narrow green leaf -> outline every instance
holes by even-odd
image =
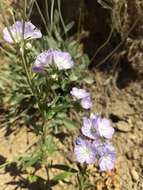
[[[75,129],[76,127],[76,126],[75,122],[74,122],[69,119],[65,118],[64,120],[63,118],[63,122],[64,126],[70,129]]]
[[[68,32],[70,29],[71,31],[71,29],[74,25],[75,24],[73,20],[71,23],[70,21],[70,23],[66,25],[66,31],[64,32]]]
[[[52,154],[56,151],[58,150],[58,149],[54,141],[52,136],[49,136],[47,140],[46,139],[46,143],[42,146],[45,146],[48,153],[48,154]]]
[[[87,84],[93,84],[94,82],[93,78],[91,77],[87,77],[83,79]]]
[[[76,169],[72,168],[67,165],[61,164],[57,164],[53,165],[50,165],[49,168],[53,168],[61,170],[72,173],[77,173],[78,171]]]
[[[103,8],[112,10],[113,6],[113,1],[111,0],[97,0],[97,1]]]
[[[71,174],[67,172],[61,172],[61,173],[55,176],[52,180],[57,181],[63,181],[67,179]]]

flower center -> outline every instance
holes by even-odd
[[[83,151],[83,155],[85,156],[89,156],[91,153],[91,149],[89,148],[85,148]]]
[[[15,41],[18,42],[22,39],[22,34],[21,33],[17,31],[14,35]]]
[[[90,133],[96,133],[96,131],[95,127],[91,127],[90,131],[92,132]]]

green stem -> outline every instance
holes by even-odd
[[[16,42],[11,31],[9,27],[9,23],[5,15],[4,8],[3,10],[3,5],[1,1],[1,0],[0,1],[0,6],[1,14],[3,18],[8,31],[14,43],[16,43]]]
[[[1,47],[0,46],[0,50],[4,52],[3,53],[9,56],[10,57],[14,56],[13,55],[13,54],[9,52],[5,49]]]
[[[42,107],[40,106],[42,106],[39,99],[37,91],[38,90],[34,87],[29,74],[26,61],[24,54],[24,48],[22,45],[22,49],[21,54],[23,66],[26,74],[27,79],[27,83],[28,83],[32,93],[36,99],[36,100],[38,104],[38,106],[43,118],[43,131],[41,137],[41,141],[42,145],[46,143],[47,133],[47,120],[44,113]],[[49,174],[49,169],[45,163],[45,166],[44,166],[46,170],[47,176],[47,181],[49,182],[50,179]],[[46,159],[46,155],[44,149],[43,151],[43,157],[45,161]],[[47,187],[47,190],[51,188]]]
[[[80,165],[81,164],[78,165],[79,171],[79,172],[77,176],[78,181],[79,185],[78,183],[79,189],[80,190],[84,190],[85,189],[85,185],[87,181],[86,182],[87,177],[86,173],[87,175],[87,165],[86,164]]]
[[[26,61],[24,54],[24,49],[23,46],[21,52],[22,62],[26,76],[27,80],[27,82],[31,90],[32,95],[34,96],[37,102],[40,112],[43,117],[45,117],[42,109],[42,105],[41,104],[38,95],[37,97],[38,92],[37,94],[37,89],[34,88],[36,87],[34,87],[29,74],[27,66]]]
[[[44,119],[43,131],[43,135],[42,138],[43,144],[45,144],[47,135],[47,131],[46,120]]]
[[[47,22],[49,22],[49,11],[48,4],[48,0],[45,0],[45,3],[46,15]]]
[[[46,144],[47,134],[47,122],[48,122],[45,118],[44,123],[42,137],[41,139],[43,144]],[[46,171],[47,177],[47,179],[46,190],[50,190],[50,185],[49,187],[50,183],[49,185],[50,178],[49,171],[49,167],[48,167],[46,162],[44,164],[44,166]],[[44,150],[43,153],[44,160],[45,162],[46,160],[46,156]]]
[[[83,17],[84,8],[84,4],[83,0],[81,0],[80,3],[79,12],[79,16],[77,28],[77,39],[78,37],[77,41],[79,39],[82,29],[82,23],[83,19],[82,21]]]
[[[24,0],[24,19],[26,19],[26,15],[27,5],[27,0]]]
[[[52,2],[51,7],[50,20],[51,25],[50,30],[50,32],[52,32],[53,26],[53,22],[54,8],[55,0],[52,0],[51,4]]]
[[[21,53],[22,61],[26,75],[27,79],[27,81],[31,90],[32,94],[33,95],[34,95],[34,91],[31,80],[29,74],[27,67],[27,66],[24,55],[24,51],[22,49]]]
[[[49,36],[50,34],[50,33],[48,29],[46,21],[42,13],[38,4],[36,0],[34,0],[36,6],[41,18],[46,30],[48,34]]]
[[[61,5],[60,0],[56,0],[58,1],[58,7],[60,19],[64,30],[65,36],[67,32],[66,31],[66,27],[61,13]]]
[[[50,188],[50,183],[49,185],[50,177],[49,172],[49,168],[46,164],[45,167],[45,168],[47,176],[47,190],[51,189]]]
[[[35,0],[31,0],[30,4],[29,8],[30,6],[29,11],[27,15],[28,17],[29,18],[31,14],[33,9],[34,3]]]

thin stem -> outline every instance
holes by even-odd
[[[30,77],[27,67],[26,60],[24,56],[24,48],[22,47],[21,53],[22,61],[25,73],[26,74],[27,82],[31,90],[32,95],[35,97],[39,108],[40,112],[44,118],[44,112],[43,114],[42,106],[40,102],[39,97],[37,95],[37,89],[35,93],[35,87],[34,89],[33,84]]]
[[[97,50],[91,59],[90,63],[91,62],[92,62],[96,56],[100,51],[100,50],[106,46],[109,42],[112,36],[114,29],[114,27],[112,27],[112,28],[107,39]]]
[[[31,89],[32,95],[34,95],[34,92],[31,80],[29,74],[26,63],[23,50],[21,52],[22,61],[26,75],[28,84],[29,84],[29,86]]]
[[[26,14],[27,4],[27,0],[24,0],[24,5],[23,18],[22,29],[22,33],[23,43],[24,41],[24,36],[25,26]]]
[[[48,29],[46,21],[44,17],[38,4],[36,0],[34,0],[36,6],[41,18],[43,23],[45,26],[45,28],[48,34],[50,35],[50,33]]]
[[[14,56],[14,55],[6,50],[2,47],[0,47],[1,51],[4,51],[2,52],[10,57]]]
[[[50,30],[51,32],[53,28],[53,22],[54,8],[55,0],[52,0],[51,8],[50,21],[51,25]]]
[[[26,15],[27,5],[27,0],[24,0],[24,19],[26,19]]]
[[[47,127],[48,123],[47,125],[48,122],[43,111],[41,107],[41,102],[40,104],[39,97],[37,95],[37,90],[35,93],[35,88],[34,88],[30,77],[29,74],[27,67],[26,60],[24,56],[24,47],[21,53],[22,59],[22,60],[25,72],[27,77],[27,81],[29,85],[29,86],[31,89],[32,93],[35,97],[38,104],[38,106],[43,118],[43,131],[41,135],[41,143],[44,144],[46,143],[47,135]],[[49,170],[48,165],[47,167],[45,163],[46,174],[47,172],[47,180],[49,185],[50,176],[49,175]],[[47,155],[44,155],[45,154],[43,150],[43,154],[43,155],[45,159],[47,158],[45,156]],[[47,190],[50,189],[48,185],[47,186]]]
[[[125,41],[126,40],[128,36],[131,32],[142,17],[143,16],[141,13],[140,17],[138,17],[131,27],[130,29],[126,35],[123,39],[110,53],[102,60],[95,66],[98,67],[108,60],[121,46]]]
[[[44,145],[46,142],[47,134],[47,130],[46,119],[44,119],[43,132],[43,134],[42,139]]]
[[[15,17],[13,11],[14,10],[10,10],[10,13],[12,17],[13,23],[15,23],[16,22]]]
[[[46,13],[47,23],[49,20],[49,11],[48,4],[48,0],[45,0],[45,5]]]
[[[41,138],[42,144],[46,144],[47,134],[47,124],[48,122],[45,118],[44,121],[43,132]],[[46,183],[47,187],[46,189],[49,190],[50,188],[49,184],[50,186],[49,182],[50,180],[49,169],[49,168],[46,163],[46,161],[44,164],[44,166],[46,171],[47,177],[47,185]],[[46,160],[46,156],[44,150],[43,153],[44,160],[45,162]]]
[[[1,1],[1,0],[0,1],[0,7],[1,13],[3,18],[8,31],[14,43],[16,43],[16,42],[11,31],[9,27],[9,23],[5,15],[4,8],[3,10],[3,5]]]
[[[47,181],[49,182],[50,181],[49,168],[46,164],[45,166],[47,177]]]
[[[58,1],[58,7],[60,19],[64,30],[65,35],[67,32],[66,31],[66,27],[61,13],[61,5],[60,0],[56,0]]]
[[[34,5],[34,1],[36,0],[31,0],[29,13],[27,14],[28,18],[29,18],[32,12],[33,7]]]
[[[80,1],[79,15],[78,23],[77,32],[77,37],[79,38],[81,30],[82,20],[83,13],[82,15],[83,11],[83,7],[84,5],[83,0]]]

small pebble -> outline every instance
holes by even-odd
[[[133,152],[133,157],[136,161],[138,159],[140,155],[139,154],[138,148],[137,150],[136,148]]]
[[[134,181],[139,181],[139,176],[135,169],[132,169],[131,172],[132,177]]]
[[[116,126],[117,129],[123,132],[130,132],[132,129],[132,125],[129,124],[129,123],[122,121],[121,121],[117,123]]]

